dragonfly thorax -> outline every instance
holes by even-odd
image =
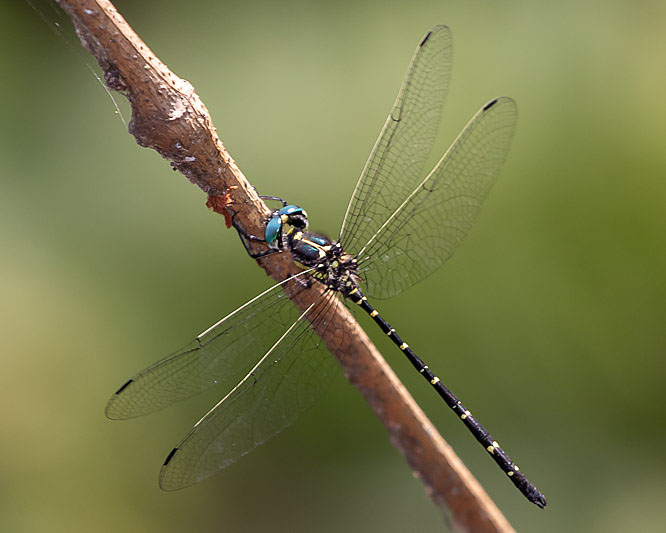
[[[292,230],[287,233],[286,237],[287,245],[296,263],[306,268],[315,268],[313,276],[330,288],[339,292],[346,296],[357,287],[361,279],[357,272],[357,266],[356,259],[344,251],[340,243],[331,241],[327,236],[305,231]]]

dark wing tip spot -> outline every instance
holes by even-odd
[[[425,36],[421,42],[419,46],[420,47],[421,47],[425,44],[432,34],[432,31],[429,31]]]
[[[483,107],[483,111],[486,111],[496,104],[498,101],[497,97],[489,102]]]
[[[130,379],[125,383],[117,390],[115,394],[117,395],[121,393],[124,389],[132,383],[135,381],[132,379]]]
[[[163,466],[166,466],[171,460],[175,454],[178,450],[178,448],[173,448],[166,458],[163,464]]]

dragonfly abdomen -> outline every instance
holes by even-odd
[[[460,419],[498,465],[507,475],[518,489],[532,502],[543,509],[546,505],[545,497],[522,473],[516,465],[487,431],[461,402],[441,381],[422,360],[396,332],[394,328],[389,324],[369,302],[360,289],[356,288],[349,293],[347,297],[369,315],[394,344],[400,349],[415,368],[430,384]]]

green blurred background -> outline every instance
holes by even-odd
[[[375,330],[369,332],[420,404],[519,531],[664,531],[666,491],[665,420],[666,272],[666,125],[666,5],[663,1],[549,2],[256,2],[123,0],[116,6],[152,49],[173,71],[191,81],[209,108],[224,144],[261,194],[278,194],[307,208],[313,228],[335,234],[355,182],[392,103],[414,47],[426,29],[440,22],[452,27],[455,43],[453,82],[436,151],[441,153],[467,120],[489,98],[506,94],[516,99],[520,112],[519,128],[507,164],[470,237],[444,269],[400,296],[380,304],[387,318],[473,410],[549,499],[545,512],[527,503],[420,378]],[[24,1],[0,4],[1,114],[0,264],[2,355],[0,378],[0,531],[423,531],[444,528],[443,519],[356,391],[340,376],[318,405],[287,430],[217,476],[188,490],[167,494],[158,490],[156,477],[165,455],[217,397],[214,392],[151,416],[122,423],[104,419],[106,398],[129,376],[179,346],[271,283],[218,216],[204,208],[205,196],[152,151],[138,148],[80,56],[93,63],[85,51],[71,51]],[[126,102],[116,95],[127,119]]]

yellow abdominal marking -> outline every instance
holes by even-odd
[[[438,377],[434,377],[430,382],[432,385],[436,385],[440,380]]]
[[[374,318],[376,316],[379,314],[377,310],[373,310],[370,314],[370,316]]]
[[[403,342],[400,346],[399,348],[402,350],[405,350],[408,346],[408,344]]]

